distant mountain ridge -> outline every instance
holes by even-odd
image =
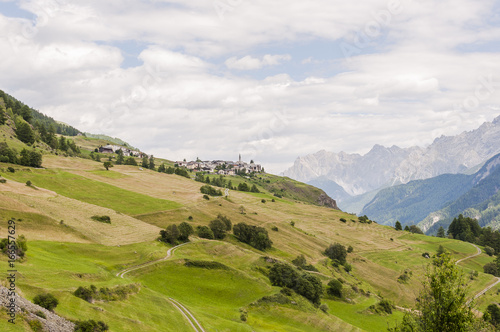
[[[372,200],[362,208],[361,214],[366,214],[381,224],[394,225],[397,220],[404,224],[416,224],[428,234],[435,234],[441,225],[446,229],[453,219],[460,214],[477,219],[481,226],[490,226],[498,229],[500,225],[500,154],[490,159],[475,174],[445,174],[425,180],[415,180],[408,183],[384,189],[378,192]]]
[[[466,172],[471,168],[479,165],[500,152],[500,115],[491,122],[486,122],[477,129],[454,136],[443,136],[436,138],[432,144],[426,148],[420,147],[401,148],[396,146],[388,148],[377,144],[365,155],[329,152],[324,150],[302,157],[297,158],[293,166],[285,171],[284,175],[303,182],[310,182],[319,178],[332,181],[342,187],[348,194],[353,196],[395,185],[407,183],[413,180],[418,180],[430,178],[447,173],[453,174]],[[319,187],[341,203],[342,199],[337,199],[332,192],[328,191],[329,187]],[[331,182],[327,186],[332,187]]]

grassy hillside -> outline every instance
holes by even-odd
[[[383,297],[401,306],[413,307],[428,260],[422,257],[423,252],[435,253],[441,244],[458,259],[472,254],[476,250],[468,243],[400,232],[386,226],[359,223],[354,215],[298,200],[299,196],[278,198],[274,196],[275,190],[281,190],[288,180],[269,175],[251,179],[262,190],[260,194],[231,191],[228,198],[203,199],[199,189],[203,184],[186,178],[133,167],[118,165],[106,172],[100,163],[86,159],[45,155],[42,170],[15,165],[16,173],[6,172],[7,164],[0,164],[1,175],[8,181],[0,186],[0,222],[5,223],[0,229],[0,235],[5,238],[7,218],[17,218],[18,234],[24,234],[28,239],[27,259],[17,265],[20,276],[17,286],[22,295],[29,299],[42,292],[52,292],[61,302],[54,312],[69,319],[93,319],[105,321],[112,331],[189,331],[190,327],[179,311],[168,301],[169,296],[185,305],[208,331],[382,331],[402,318],[401,310],[385,316],[370,313],[367,308]],[[187,220],[193,227],[206,225],[220,213],[228,216],[234,225],[241,222],[266,228],[274,247],[263,252],[240,242],[231,234],[221,241],[192,238],[192,242],[176,250],[170,259],[130,272],[123,279],[115,275],[122,269],[164,257],[171,246],[156,241],[160,230]],[[280,292],[280,288],[271,286],[266,274],[272,259],[289,262],[301,254],[319,271],[318,275],[324,285],[336,277],[344,281],[344,300],[324,297],[321,302],[329,306],[326,314],[296,293],[284,304],[271,297]],[[110,287],[132,283],[140,284],[140,291],[121,301],[87,303],[71,294],[80,286]],[[332,265],[322,252],[330,244],[335,242],[354,247],[347,259],[352,268],[350,273]],[[484,254],[463,263],[465,271],[472,269],[480,272],[479,277],[471,282],[469,294],[473,294],[493,281],[493,277],[481,273],[483,264],[494,259]],[[219,262],[228,269],[215,270],[185,266],[186,259]],[[485,295],[489,302],[480,303],[483,309],[491,302],[500,300],[496,293],[499,287],[495,287]],[[412,277],[405,285],[396,280],[406,270],[412,270]],[[109,215],[112,224],[101,223],[92,219],[93,215]],[[6,255],[0,257],[0,269],[6,270]],[[33,183],[32,187],[25,186],[28,179]],[[243,179],[234,177],[233,184]]]

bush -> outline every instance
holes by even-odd
[[[353,252],[353,248],[350,244],[349,247],[347,249],[347,253],[352,253]]]
[[[298,256],[293,260],[292,259],[292,264],[294,264],[296,266],[301,268],[305,266],[307,262],[303,254],[302,254]]]
[[[417,226],[415,225],[411,225],[410,227],[409,225],[409,230],[411,233],[418,234],[424,234],[422,230]],[[406,226],[405,229],[406,231]]]
[[[376,304],[369,307],[370,310],[375,313],[380,314],[392,314],[392,310],[396,308],[395,307],[389,300],[383,299],[381,301]]]
[[[275,232],[279,231],[278,227],[276,226],[272,226],[271,229],[273,231],[277,231]]]
[[[348,221],[344,218],[340,218],[340,221],[344,223],[345,223]]]
[[[351,264],[350,264],[346,262],[345,264],[344,262],[344,270],[349,273],[350,272],[352,271],[352,267]]]
[[[338,260],[341,265],[345,264],[346,260],[347,252],[346,247],[338,243],[336,243],[329,246],[329,247],[325,249],[324,254],[326,256],[333,260]]]
[[[15,169],[12,167],[10,166],[7,168],[8,172],[15,173]]]
[[[266,203],[266,200],[264,199],[261,200],[262,203]]]
[[[290,224],[293,228],[295,226],[295,222],[293,221],[291,221]]]
[[[194,232],[194,230],[192,226],[186,222],[183,222],[177,227],[180,233],[177,239],[183,242],[185,242],[189,241],[189,236],[193,234]]]
[[[214,234],[212,230],[208,227],[206,226],[202,226],[198,229],[197,233],[200,238],[210,239],[214,239]]]
[[[79,321],[75,322],[75,325],[74,332],[101,332],[108,331],[109,329],[108,325],[101,321],[88,320],[86,321]]]
[[[208,195],[204,194],[203,197],[203,199],[208,200],[210,200],[210,197]]]
[[[222,193],[220,189],[217,189],[209,185],[205,185],[200,188],[201,193],[204,194],[212,196],[222,196]]]
[[[341,282],[339,280],[333,279],[328,284],[327,293],[330,295],[340,298],[342,297],[342,290],[343,286]]]
[[[487,263],[487,264],[483,266],[484,273],[490,274],[495,276],[499,276],[499,273],[497,264],[493,262],[489,263]]]
[[[422,252],[422,257],[427,258],[427,259],[430,258],[430,254],[428,252],[424,252],[423,254]]]
[[[35,314],[36,315],[39,317],[46,319],[46,315],[41,311],[36,311]]]
[[[28,321],[28,324],[33,331],[36,332],[43,332],[43,325],[39,320],[36,319]]]
[[[226,224],[222,221],[219,219],[215,219],[211,221],[210,220],[209,226],[213,233],[215,239],[224,239],[226,235]]]
[[[490,255],[488,256],[493,256],[495,254],[495,250],[492,248],[488,246],[487,245],[484,249],[486,254]]]
[[[7,182],[7,180],[3,178],[0,178],[0,183],[4,183],[3,184]]]
[[[329,309],[328,305],[326,304],[321,304],[319,308],[319,309],[325,313],[327,313]]]
[[[44,293],[46,294],[40,294],[34,297],[33,299],[33,303],[42,307],[52,312],[54,308],[56,308],[59,302],[58,301],[53,295],[49,293]]]
[[[399,276],[397,281],[400,283],[407,283],[410,279],[412,275],[412,271],[410,270],[405,270],[404,273]]]
[[[192,267],[208,269],[210,269],[229,270],[229,267],[221,263],[213,261],[208,261],[192,260],[186,259],[186,262],[183,264],[188,267]]]
[[[240,223],[234,226],[233,231],[234,235],[242,242],[246,243],[259,250],[265,250],[272,247],[272,242],[269,238],[267,230],[261,227],[248,225],[244,223]]]
[[[32,183],[29,179],[26,183],[26,187],[27,186],[31,187],[32,185]]]
[[[128,285],[122,285],[116,286],[111,288],[103,287],[98,290],[96,286],[92,285],[89,288],[80,286],[73,294],[77,297],[82,299],[90,303],[94,301],[116,301],[123,300],[127,299],[128,295],[137,293],[139,290],[139,286],[136,284],[130,284]]]
[[[110,224],[111,222],[111,220],[109,216],[101,216],[95,215],[90,218],[92,219],[103,223],[107,223]]]

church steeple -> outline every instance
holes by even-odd
[[[241,164],[241,154],[239,154],[239,161]]]

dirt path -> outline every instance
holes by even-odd
[[[500,283],[500,278],[496,277],[496,281],[482,290],[474,296],[474,297],[467,301],[467,304],[478,298],[483,295],[488,291],[495,286]],[[481,249],[477,246],[471,243],[472,247],[473,245],[477,250],[478,251],[474,254],[461,259],[455,262],[455,265],[458,265],[459,263],[471,258],[475,257],[481,254],[482,253]],[[403,311],[417,312],[419,311],[415,310],[398,306],[396,306],[396,308]]]
[[[192,327],[194,331],[199,332],[205,332],[205,331],[199,322],[189,310],[183,305],[178,301],[172,298],[168,298],[168,300],[186,319]],[[129,272],[144,268],[162,261],[164,261],[170,258],[175,250],[180,247],[189,243],[183,243],[183,244],[175,246],[171,248],[167,251],[167,255],[163,258],[134,266],[130,267],[119,272],[115,275],[118,277],[124,278],[125,274],[129,273]]]
[[[500,283],[500,278],[496,277],[496,281],[482,290],[478,293],[471,299],[466,303],[468,304],[474,300],[485,294],[488,291],[499,283]],[[457,261],[456,264],[457,264],[465,260],[470,258],[475,257],[481,254],[481,249],[477,246],[471,243],[472,247],[473,246],[477,249],[477,253],[473,255],[469,256]]]
[[[477,249],[477,252],[474,254],[461,259],[455,262],[456,266],[457,265],[461,262],[468,259],[475,257],[481,254],[482,253],[481,249],[477,246],[471,243],[469,243]]]

